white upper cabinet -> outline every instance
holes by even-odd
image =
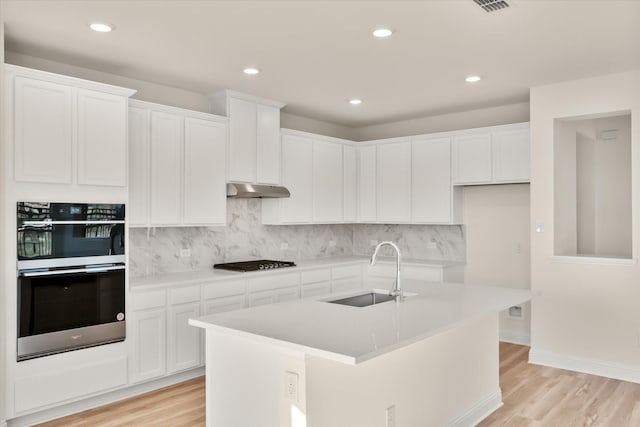
[[[55,183],[72,183],[72,169],[73,129],[74,124],[72,87],[18,76],[15,80],[14,125],[15,181]]]
[[[355,191],[356,187],[355,148],[352,141],[287,129],[281,131],[282,157],[282,183],[290,192],[290,198],[262,199],[262,220],[264,224],[340,223],[345,222],[355,222]]]
[[[381,143],[377,148],[377,221],[387,223],[410,222],[411,218],[411,142],[405,139],[387,143]]]
[[[317,223],[330,222],[340,222],[343,218],[343,176],[344,172],[343,167],[343,146],[341,144],[319,140],[314,140],[313,145],[313,204],[314,208],[313,221]]]
[[[229,119],[228,152],[228,170],[227,177],[229,181],[236,182],[278,185],[281,178],[280,167],[280,109],[285,105],[275,101],[267,100],[232,91],[224,91],[210,95],[210,111],[215,114],[226,115]]]
[[[138,226],[143,226],[147,224],[149,208],[149,172],[150,168],[149,163],[150,145],[150,117],[151,111],[145,108],[129,107],[128,133],[129,139],[129,156],[128,160],[129,170],[129,198],[133,203],[128,204],[126,213],[129,225]]]
[[[282,134],[282,184],[287,187],[291,194],[289,198],[275,199],[263,199],[262,203],[263,209],[263,222],[275,224],[282,223],[312,223],[313,203],[313,142],[311,138],[294,135]]]
[[[356,147],[352,145],[343,145],[343,221],[354,223],[357,219],[357,160]]]
[[[183,224],[224,224],[226,220],[225,148],[226,134],[226,127],[221,123],[192,118],[185,118],[184,131],[184,171],[183,194]]]
[[[214,115],[132,100],[130,104],[129,122],[130,192],[128,211],[130,226],[224,225],[226,221],[226,119]]]
[[[365,223],[368,222],[376,222],[377,216],[377,156],[377,147],[374,145],[362,146],[357,147],[357,164],[358,168],[357,173],[357,183],[358,187],[357,198],[357,221]]]
[[[93,194],[90,188],[83,190],[82,186],[120,187],[125,189],[127,181],[127,98],[136,91],[113,86],[5,64],[6,86],[9,99],[7,113],[8,141],[13,147],[13,178],[18,183],[63,184],[69,188],[56,187],[58,197],[81,199],[87,194]]]
[[[530,176],[529,123],[516,124],[469,130],[462,134],[453,137],[452,153],[453,169],[453,185],[489,184],[500,183],[529,182]]]
[[[490,131],[480,131],[469,134],[454,136],[452,149],[453,155],[453,184],[477,184],[490,183],[492,180],[492,148],[491,135]]]
[[[257,149],[256,182],[262,184],[279,184],[281,181],[281,162],[280,123],[280,107],[258,104],[256,112],[257,118]]]
[[[151,111],[151,168],[150,191],[150,221],[152,225],[179,225],[181,217],[181,187],[182,165],[183,135],[183,118],[177,115],[156,111]]]
[[[437,138],[419,137],[412,140],[412,193],[411,222],[416,223],[450,223],[452,219],[452,196],[450,154],[450,138]]]
[[[78,184],[96,185],[126,186],[127,168],[127,131],[126,120],[128,107],[126,98],[120,96],[81,89],[77,92],[78,100]]]
[[[523,125],[507,128],[493,132],[493,179],[497,182],[528,182],[530,179],[530,135],[528,123]]]

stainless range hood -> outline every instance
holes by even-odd
[[[234,183],[227,183],[227,198],[286,198],[290,197],[290,192],[286,187],[279,186],[252,184]]]

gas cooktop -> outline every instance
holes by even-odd
[[[222,269],[234,271],[244,272],[273,269],[291,267],[297,266],[293,261],[260,260],[253,260],[255,261],[236,262],[215,264],[214,269]]]

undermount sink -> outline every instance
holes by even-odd
[[[357,295],[333,300],[327,300],[326,302],[357,307],[364,307],[372,305],[390,301],[395,300],[395,297],[388,294],[383,293],[371,292],[366,293]]]

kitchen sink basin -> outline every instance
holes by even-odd
[[[333,300],[327,300],[326,302],[332,303],[352,306],[357,307],[364,307],[385,302],[392,301],[396,298],[385,293],[369,292],[366,293],[357,295]]]

